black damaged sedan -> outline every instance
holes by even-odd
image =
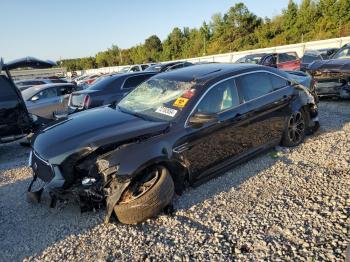
[[[119,104],[85,111],[60,120],[41,130],[33,137],[30,164],[34,172],[34,178],[28,190],[28,198],[39,201],[43,190],[49,191],[53,199],[64,199],[69,195],[76,196],[82,207],[100,206],[105,203],[107,209],[106,222],[113,212],[121,223],[134,224],[155,216],[171,203],[175,192],[180,193],[186,184],[192,184],[222,173],[236,164],[246,160],[276,145],[295,146],[302,142],[306,134],[311,133],[318,128],[317,107],[314,98],[307,89],[297,83],[287,74],[276,69],[257,65],[237,64],[208,64],[194,66],[154,76],[139,86],[122,100]],[[46,185],[38,191],[32,192],[32,185],[39,180],[44,181]]]

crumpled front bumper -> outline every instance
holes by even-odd
[[[51,197],[53,198],[67,192],[79,192],[78,195],[81,193],[87,197],[94,195],[94,189],[90,188],[79,181],[69,188],[65,188],[66,181],[59,167],[51,164],[47,161],[41,158],[35,151],[31,151],[29,159],[29,165],[33,170],[33,178],[28,188],[27,199],[32,202],[40,202],[41,195],[44,191],[48,191]],[[90,169],[101,175],[102,187],[96,185],[101,196],[101,200],[106,199],[106,210],[105,223],[108,223],[112,214],[115,205],[116,205],[125,189],[129,186],[131,179],[127,177],[121,178],[117,176],[118,167],[109,167],[107,161],[101,160],[96,162],[95,168]],[[45,182],[43,187],[36,191],[32,191],[32,185],[39,179]],[[52,208],[54,199],[51,199],[51,206]]]

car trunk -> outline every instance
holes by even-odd
[[[32,68],[48,68],[56,65],[56,63],[49,61],[45,61],[30,57],[19,59],[5,64],[1,58],[0,63],[0,75],[4,70],[6,75],[2,75],[2,85],[0,85],[4,90],[0,90],[2,97],[0,97],[0,102],[2,99],[4,103],[0,103],[0,112],[2,112],[0,124],[0,142],[9,142],[17,139],[31,131],[42,122],[40,117],[35,120],[29,115],[27,108],[20,91],[15,85],[11,76],[10,71],[19,68],[27,67]]]

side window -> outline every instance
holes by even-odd
[[[263,65],[275,65],[276,63],[276,59],[275,57],[271,55],[272,56],[269,56],[264,60]]]
[[[237,89],[234,80],[230,79],[219,84],[211,89],[205,96],[201,101],[197,108],[197,112],[202,113],[211,114],[218,113],[225,110],[239,105],[239,99]]]
[[[137,66],[133,66],[130,70],[130,72],[136,72],[140,71],[139,67]]]
[[[41,91],[34,96],[34,97],[37,96],[38,98],[37,100],[47,99],[50,98],[57,97],[57,90],[54,86],[54,88],[49,88]]]
[[[294,61],[298,59],[298,57],[296,53],[292,52],[291,53],[287,53],[288,59],[288,61]]]
[[[141,76],[136,76],[127,78],[124,84],[123,89],[127,89],[134,88],[152,76],[150,75],[139,75]]]
[[[10,83],[8,79],[4,76],[0,75],[0,101],[5,101],[11,99],[17,99],[17,94],[14,89],[14,88]]]
[[[290,61],[289,60],[288,55],[284,53],[278,55],[279,61],[279,63],[282,63]]]
[[[306,54],[306,56],[305,54],[302,58],[302,62],[305,63],[311,63],[316,60],[320,60],[321,59],[316,56]]]
[[[249,101],[267,94],[272,91],[273,91],[272,85],[269,76],[265,73],[254,73],[246,75],[236,78],[236,82],[245,101]]]
[[[288,81],[280,77],[270,74],[270,78],[272,83],[273,89],[274,90],[276,90],[284,87],[289,85]]]
[[[72,93],[72,86],[59,86],[61,87],[57,87],[57,95],[60,96],[66,95]]]
[[[150,66],[148,65],[141,65],[142,70],[144,70],[148,68]]]

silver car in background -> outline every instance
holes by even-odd
[[[67,111],[68,105],[69,95],[74,91],[76,86],[70,83],[64,83],[62,84],[49,84],[34,86],[23,91],[22,92],[22,96],[25,102],[27,108],[29,112],[35,115],[46,118],[51,119],[55,119],[55,113],[61,113]]]

